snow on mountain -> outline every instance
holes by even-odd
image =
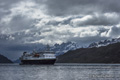
[[[66,42],[68,43],[56,44],[55,45],[50,47],[51,52],[52,51],[55,51],[56,55],[56,56],[61,55],[65,53],[70,50],[74,50],[82,47],[77,44],[78,43],[72,42]],[[38,50],[36,51],[42,51],[46,49],[46,47],[42,48],[41,48]]]
[[[63,43],[59,45],[60,44],[55,44],[51,49],[51,50],[55,51],[57,56],[65,53],[70,50],[74,50],[81,47],[82,46],[77,45],[77,43],[73,42],[66,42],[68,43]]]
[[[89,48],[96,47],[107,46],[107,45],[115,43],[120,42],[120,38],[114,38],[112,39],[102,40],[98,42],[91,43],[88,47]]]
[[[53,46],[51,46],[50,50],[55,51],[56,55],[56,56],[61,55],[71,50],[76,50],[74,49],[82,48],[82,46],[78,44],[75,42],[66,42],[68,43],[56,44]],[[103,46],[107,46],[107,45],[115,43],[120,42],[120,38],[114,38],[114,39],[100,40],[102,41],[92,43],[87,47],[83,47],[85,48],[99,47]],[[36,51],[42,51],[46,49],[46,47],[42,47],[44,48],[40,48],[39,50]]]

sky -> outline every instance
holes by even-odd
[[[89,44],[92,42],[94,42],[107,39],[120,37],[120,1],[118,0],[0,0],[0,54],[2,54],[6,56],[10,59],[14,60],[20,56],[23,51],[29,51],[34,49],[32,48],[38,48],[42,46],[43,45],[50,44],[48,45],[60,44],[64,42],[72,41],[75,42],[80,45],[84,46]]]

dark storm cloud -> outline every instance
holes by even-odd
[[[89,0],[49,0],[46,2],[49,14],[54,15],[60,16],[73,14],[86,13],[84,12],[88,13],[85,11],[92,12],[90,11],[88,10],[92,8],[88,7],[90,6],[95,9],[96,8],[92,7],[92,3],[93,4],[97,2],[96,0],[92,0],[92,2]]]
[[[8,9],[12,9],[11,8],[12,5],[17,3],[18,2],[20,1],[18,0],[0,0],[0,20],[2,16],[3,17],[5,15],[7,15],[11,13],[12,12]],[[21,0],[21,1],[22,1],[23,0]]]
[[[120,4],[119,6],[120,1],[118,0],[47,0],[46,3],[48,9],[48,13],[52,15],[62,16],[65,15],[80,14],[90,14],[96,12],[104,12],[102,13],[107,12],[120,12],[120,8],[119,10]]]
[[[2,9],[1,7],[0,10],[0,21],[1,19],[4,15],[7,15],[11,13],[10,11]]]
[[[120,1],[118,0],[101,0],[100,3],[104,4],[100,6],[103,6],[103,12],[118,12],[119,14],[120,10],[119,8],[120,6]]]
[[[28,29],[32,27],[31,24],[33,22],[35,22],[31,20],[26,18],[25,17],[20,15],[15,15],[17,16],[13,16],[13,17],[10,23],[9,22],[9,27],[11,27],[11,30],[14,31],[16,30],[17,31]]]
[[[94,25],[100,25],[109,26],[118,24],[120,20],[119,13],[120,15],[120,8],[119,10],[120,5],[120,1],[118,0],[91,0],[93,1],[89,0],[47,0],[43,3],[46,4],[47,13],[48,15],[61,16],[77,15],[82,16],[90,15],[93,17],[91,18],[90,18],[85,21],[78,21],[80,22],[76,25],[75,26],[79,25],[78,26]],[[47,24],[49,24],[57,25],[63,23],[65,22],[60,22],[51,21]],[[110,17],[106,15],[103,14],[107,14],[106,13],[112,14],[114,13],[119,16],[116,17],[116,15],[114,18],[114,14],[112,17]],[[68,21],[64,23],[68,24],[70,23],[70,19],[68,23]],[[98,16],[94,15],[96,12]]]
[[[0,0],[0,8],[2,8],[6,10],[8,10],[11,6],[11,5],[16,3],[20,1],[16,0]],[[21,1],[22,1],[23,0],[21,0]]]
[[[16,16],[13,16],[11,20],[7,22],[4,22],[0,24],[1,28],[0,26],[0,33],[10,34],[11,33],[17,32],[22,30],[26,30],[27,29],[32,28],[32,24],[34,21],[30,19],[28,19],[23,16],[19,15],[14,15]],[[3,29],[4,29],[4,30],[3,31]]]

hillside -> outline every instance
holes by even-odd
[[[57,57],[57,59],[56,63],[120,63],[120,43],[113,43],[115,44],[111,44],[106,46],[97,47],[89,48],[81,48],[76,50],[70,51],[69,51],[66,53]]]
[[[0,54],[0,63],[11,63],[13,62],[6,57]]]

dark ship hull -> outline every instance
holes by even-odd
[[[21,60],[20,66],[21,65],[30,65],[28,64],[32,65],[30,64],[35,65],[41,65],[46,64],[44,65],[54,64],[56,60],[57,59],[44,59],[42,60]]]

